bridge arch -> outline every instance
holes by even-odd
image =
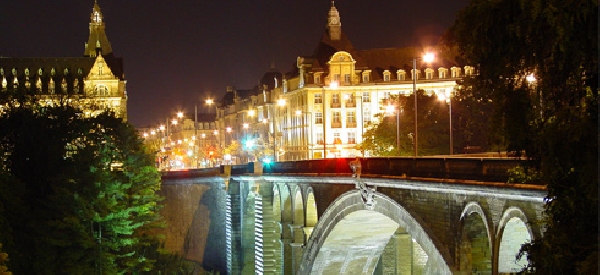
[[[314,194],[314,190],[310,187],[306,190],[305,211],[305,227],[304,232],[307,239],[311,236],[312,232],[318,221],[318,215],[317,206]]]
[[[510,207],[505,210],[499,223],[498,230],[496,234],[496,244],[495,251],[497,256],[496,260],[496,264],[499,274],[508,273],[515,273],[520,271],[527,264],[526,255],[518,261],[516,260],[516,256],[523,244],[531,242],[533,234],[526,215],[519,207]]]
[[[298,186],[294,186],[290,188],[293,193],[292,199],[292,203],[293,221],[291,225],[292,234],[293,236],[292,243],[300,244],[304,244],[304,231],[305,219],[304,212],[305,214],[304,207],[304,200],[302,194],[302,190]]]
[[[439,247],[443,247],[426,228],[422,227],[420,219],[411,215],[408,211],[392,199],[375,191],[375,205],[367,206],[358,190],[351,190],[338,197],[324,212],[308,241],[299,266],[298,274],[321,273],[353,273],[372,274],[377,266],[378,261],[390,239],[399,228],[403,228],[406,233],[410,234],[409,245],[416,242],[425,253],[427,257],[423,272],[430,274],[452,274],[448,264],[452,260],[446,249],[441,253]]]
[[[493,229],[489,227],[488,218],[479,203],[475,202],[469,202],[464,208],[461,214],[460,221],[460,239],[457,256],[458,256],[458,267],[460,271],[471,273],[492,274],[493,236]]]

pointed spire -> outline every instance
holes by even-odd
[[[91,57],[99,55],[108,55],[112,54],[112,49],[105,32],[105,25],[103,21],[103,16],[99,5],[97,1],[98,0],[94,0],[94,4],[92,12],[90,16],[90,20],[89,27],[90,32],[88,40],[85,46],[84,56],[89,56]]]

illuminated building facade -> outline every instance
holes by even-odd
[[[3,110],[17,104],[26,104],[43,106],[54,106],[67,104],[81,110],[87,116],[94,116],[106,110],[121,118],[127,120],[127,103],[126,80],[124,75],[122,58],[118,58],[113,55],[112,48],[105,31],[105,25],[99,5],[95,1],[90,18],[89,29],[89,37],[85,46],[83,57],[59,57],[23,58],[0,57],[0,90],[2,102],[0,106]],[[16,95],[25,95],[27,102],[16,102]]]
[[[221,131],[221,144],[230,144],[232,139],[244,143],[246,138],[256,138],[258,144],[265,144],[258,156],[271,156],[277,151],[275,160],[298,160],[319,158],[364,156],[357,148],[370,121],[377,123],[375,114],[381,113],[391,95],[412,96],[414,90],[424,90],[427,95],[452,94],[458,79],[475,72],[473,67],[460,68],[441,56],[431,63],[419,61],[413,74],[413,60],[423,55],[426,50],[415,48],[392,48],[357,50],[342,30],[341,16],[332,2],[327,18],[325,31],[312,55],[297,57],[295,70],[284,74],[267,73],[256,88],[241,93],[230,87],[217,109],[217,126]],[[241,139],[239,133],[252,132],[252,136],[244,135]],[[439,52],[433,46],[426,51]],[[228,137],[224,129],[232,129]],[[236,154],[245,154],[242,147]],[[245,123],[249,123],[246,129],[240,129]]]

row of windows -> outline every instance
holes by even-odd
[[[349,111],[345,113],[346,117],[346,128],[353,128],[357,127],[357,122],[356,113],[353,111]],[[331,118],[332,128],[341,128],[342,120],[342,113],[338,111],[332,111],[331,114]],[[323,124],[323,112],[315,112],[314,124]],[[371,115],[370,111],[363,111],[363,123],[367,123],[371,122]]]
[[[39,77],[35,82],[35,90],[39,92],[53,94],[64,91],[76,94],[83,90],[78,79],[74,79],[70,86],[64,78],[60,84],[59,84],[52,79],[44,83],[43,83]],[[8,84],[8,82],[4,76],[0,85],[2,91],[10,90],[17,90],[19,87],[19,83],[17,78],[14,78],[10,87]],[[94,87],[94,96],[109,96],[111,95],[109,87],[103,84],[99,84]],[[27,76],[24,83],[24,87],[28,90],[32,89],[32,84]]]
[[[346,134],[346,138],[345,142],[342,138],[342,137],[341,133],[333,133],[333,144],[356,144],[356,133],[354,132],[347,132]],[[324,144],[323,133],[316,133],[316,143],[321,145]]]
[[[355,103],[356,103],[355,97],[359,97],[361,98],[362,102],[366,102],[364,103],[370,102],[370,92],[363,92],[362,95],[356,96],[355,96],[351,93],[347,94],[344,94],[343,99],[346,103],[347,108],[348,107],[356,107]],[[334,93],[336,94],[332,94],[331,107],[341,107],[341,95],[338,93]],[[314,93],[314,103],[317,103],[322,104],[323,102],[322,94],[320,94],[316,93],[315,95]]]
[[[19,75],[19,71],[16,67],[11,69],[11,73],[14,77],[15,76]],[[26,67],[23,71],[23,72],[25,76],[30,76],[31,74],[30,69]],[[40,67],[37,71],[37,75],[40,76],[44,75],[45,71],[41,68]],[[65,76],[70,74],[70,70],[68,68],[64,68],[63,71],[63,75],[66,75]],[[53,76],[57,74],[57,70],[53,67],[50,71],[50,74]],[[5,72],[4,68],[0,68],[0,75],[5,76],[6,74],[6,70]],[[83,74],[83,70],[84,69],[80,68],[76,70],[78,75],[82,75]]]
[[[462,69],[458,67],[453,67],[449,70],[441,66],[438,70],[437,76],[439,79],[454,78],[459,78],[463,76],[461,73]],[[351,74],[344,74],[343,83],[340,74],[333,74],[333,81],[343,84],[351,84]],[[407,80],[407,73],[404,69],[400,69],[396,71],[396,79],[400,81]],[[431,68],[427,68],[425,71],[425,79],[434,79],[435,74],[435,70]],[[371,78],[370,75],[372,71],[368,70],[362,73],[362,83],[369,83]],[[383,70],[383,81],[392,81],[392,76],[391,78],[392,73],[388,70]],[[470,66],[464,66],[465,75],[473,75],[475,72],[474,67]],[[314,74],[314,83],[321,83],[321,74]],[[416,79],[421,79],[421,70],[416,69]],[[411,70],[411,77],[414,72],[415,71]],[[449,76],[448,71],[451,71]]]

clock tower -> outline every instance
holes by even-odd
[[[331,40],[340,40],[341,38],[341,22],[340,18],[339,13],[335,7],[334,5],[334,1],[331,2],[331,7],[328,14],[327,29]]]

